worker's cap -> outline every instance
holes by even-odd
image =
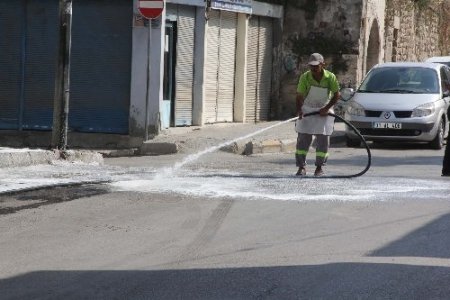
[[[308,63],[308,65],[312,65],[315,66],[324,63],[324,59],[322,55],[318,53],[313,53],[312,55],[311,53]]]

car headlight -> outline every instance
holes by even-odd
[[[434,103],[426,103],[415,108],[412,113],[411,117],[425,117],[430,115],[434,113],[435,111],[435,107]]]
[[[347,109],[347,113],[354,116],[365,116],[365,110],[363,106],[358,103],[354,101],[352,101],[348,103]]]

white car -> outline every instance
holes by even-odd
[[[443,64],[408,62],[393,62],[376,65],[368,72],[359,88],[355,91],[343,88],[341,98],[347,102],[345,113],[345,119],[358,129],[365,139],[373,141],[418,142],[428,142],[433,149],[441,149],[444,144],[444,138],[448,135],[449,125],[448,114],[450,99],[450,69]],[[356,147],[360,145],[361,140],[348,125],[346,131],[347,146]]]

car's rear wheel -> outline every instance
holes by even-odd
[[[347,135],[346,137],[346,143],[347,147],[360,147],[361,143],[361,140],[359,139],[355,139],[349,138]]]
[[[443,148],[444,144],[444,136],[445,132],[444,127],[444,121],[445,120],[441,119],[439,125],[438,130],[435,137],[430,143],[430,147],[433,149],[439,150]]]

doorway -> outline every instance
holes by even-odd
[[[162,128],[174,127],[174,118],[175,96],[175,77],[176,55],[176,36],[177,22],[168,20],[167,19],[165,27],[165,35],[164,58],[164,66],[163,89],[163,98],[162,121]]]
[[[366,69],[365,73],[367,73],[374,65],[378,64],[379,60],[380,47],[380,43],[379,26],[377,20],[375,19],[372,24],[369,36],[369,39],[367,48]]]

